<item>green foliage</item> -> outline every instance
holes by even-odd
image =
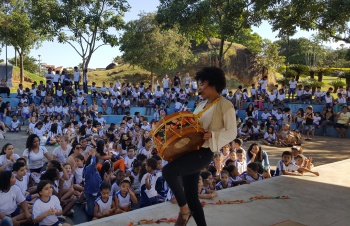
[[[344,86],[343,87],[347,86],[346,85],[346,83],[339,78],[339,79],[334,80],[328,84],[336,87]]]
[[[264,44],[262,39],[260,35],[254,32],[253,34],[252,29],[248,28],[246,29],[241,29],[237,35],[229,39],[228,41],[236,43],[241,44],[244,46],[253,53],[256,54],[256,55],[261,53],[262,51],[263,44]]]
[[[308,67],[305,65],[297,64],[293,64],[295,65],[290,65],[289,68],[290,70],[294,70],[298,75],[304,74],[309,72],[309,67]]]
[[[126,0],[98,0],[78,1],[42,0],[33,1],[32,9],[35,15],[33,19],[35,27],[41,31],[44,35],[53,34],[57,37],[58,41],[62,43],[66,43],[70,45],[82,59],[83,68],[87,68],[91,59],[92,54],[99,48],[104,45],[114,46],[118,45],[118,36],[110,32],[114,30],[118,31],[122,29],[124,25],[123,17],[125,12],[129,11],[129,5]],[[54,37],[48,37],[52,39]]]
[[[23,65],[26,70],[27,71],[33,73],[34,73],[38,72],[39,66],[37,60],[33,57],[28,56],[24,56],[23,61]],[[13,65],[15,65],[15,58],[10,58],[12,59],[8,59],[9,63]],[[19,60],[18,58],[17,61]]]
[[[282,77],[277,79],[276,78],[276,82],[281,85],[284,86],[288,85],[290,80],[290,79],[286,77]]]
[[[263,39],[262,41],[262,45],[260,54],[258,56],[258,61],[260,66],[267,68],[276,68],[280,67],[283,63],[285,59],[285,57],[279,55],[279,52],[280,46],[276,43],[271,42],[269,39]]]
[[[121,39],[121,43],[120,50],[123,51],[123,60],[133,65],[137,65],[147,70],[151,71],[152,76],[154,71],[165,69],[173,69],[177,67],[179,63],[183,63],[192,56],[190,49],[190,44],[188,39],[178,33],[178,29],[175,28],[166,30],[161,30],[156,21],[155,21],[155,14],[141,14],[139,20],[130,21],[125,27],[125,31]],[[154,84],[153,80],[151,84]]]
[[[325,40],[329,40],[329,38],[338,41],[343,41],[350,44],[349,26],[350,16],[350,6],[349,1],[339,0],[326,1],[316,0],[282,0],[269,9],[269,18],[274,30],[279,32],[280,37],[290,36],[296,33],[298,27],[304,30],[318,30],[321,37]]]
[[[304,86],[307,86],[311,88],[322,87],[324,86],[324,83],[322,82],[320,82],[315,79],[309,78],[305,78],[307,79],[300,80],[300,84]]]
[[[158,8],[157,21],[165,28],[170,28],[178,25],[181,33],[186,34],[189,38],[194,39],[200,43],[202,40],[210,41],[210,38],[217,38],[221,40],[221,44],[218,50],[217,49],[219,65],[222,66],[223,57],[226,51],[224,48],[224,42],[230,39],[232,40],[239,37],[240,32],[244,29],[248,29],[253,25],[259,25],[265,16],[265,10],[273,1],[236,0],[160,0],[160,4]]]
[[[9,1],[4,8],[1,8],[0,13],[0,39],[5,44],[13,46],[19,55],[21,71],[20,75],[22,83],[24,79],[23,66],[23,56],[29,52],[31,48],[41,43],[42,38],[37,31],[33,29],[31,17],[32,15],[30,10],[28,10],[28,7],[23,7],[29,2],[26,0],[21,0],[17,1]]]
[[[319,66],[321,59],[323,59],[325,52],[324,48],[316,41],[311,41],[305,38],[292,39],[284,38],[274,42],[279,44],[281,48],[280,47],[279,53],[281,56],[285,56],[287,59],[287,63],[292,64],[301,64],[309,66]]]

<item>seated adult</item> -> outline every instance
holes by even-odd
[[[6,79],[2,78],[4,79],[1,79],[0,86],[0,94],[5,93],[7,94],[7,97],[10,97],[10,89],[7,85],[7,83]]]
[[[346,131],[347,131],[349,126],[350,120],[350,112],[348,112],[348,110],[347,106],[343,106],[341,111],[337,114],[336,119],[337,117],[337,122],[334,126],[334,127],[339,134],[340,139],[341,138],[345,138]]]
[[[268,154],[264,151],[262,149],[260,145],[256,143],[252,143],[248,149],[246,154],[246,158],[247,164],[251,162],[259,163],[262,165],[263,171],[262,176],[263,174],[264,178],[270,178],[271,176],[270,164],[269,163]],[[274,174],[274,172],[271,173]]]
[[[326,134],[327,126],[334,126],[335,122],[334,123],[336,115],[333,110],[333,107],[329,106],[326,109],[326,111],[322,112],[321,117],[322,115],[322,122],[320,126],[322,129],[324,137]]]

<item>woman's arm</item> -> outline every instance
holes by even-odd
[[[46,152],[44,155],[48,161],[51,161],[52,159],[51,154],[50,156],[49,152]],[[26,161],[28,159],[27,157]]]

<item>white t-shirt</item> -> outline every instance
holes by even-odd
[[[274,94],[269,94],[269,96],[268,96],[270,101],[274,101],[276,99],[276,95]]]
[[[62,97],[63,93],[63,90],[56,90],[56,94],[58,97]]]
[[[11,186],[10,190],[6,192],[4,192],[0,190],[0,201],[1,199],[0,206],[0,212],[8,216],[12,214],[17,208],[17,205],[25,201],[25,198],[20,189],[17,185],[12,185],[14,186]]]
[[[6,162],[12,162],[3,170],[7,170],[12,171],[13,163],[12,161],[7,159],[6,156],[6,154],[2,154],[4,155],[0,155],[0,166],[4,166],[4,165],[8,163]],[[17,154],[13,154],[13,156],[15,161],[19,158],[21,157]]]
[[[56,157],[58,161],[64,164],[65,163],[66,163],[68,156],[71,150],[71,146],[69,145],[68,145],[66,150],[64,151],[61,147],[61,146],[56,147],[53,152],[52,155]]]
[[[15,186],[16,184],[20,189],[23,195],[25,195],[26,192],[28,187],[29,179],[29,175],[31,174],[23,176],[22,180],[20,180],[16,177],[15,176],[16,180]]]
[[[124,208],[130,206],[131,204],[129,191],[124,197],[121,193],[121,191],[118,191],[115,195],[118,199],[118,207]]]
[[[53,82],[59,82],[60,76],[59,74],[54,74],[53,78]]]
[[[37,218],[39,216],[45,212],[46,212],[51,208],[58,210],[62,210],[59,199],[54,195],[52,195],[49,200],[48,202],[44,202],[39,198],[34,202],[33,207],[32,214],[33,219]],[[44,225],[51,225],[55,224],[58,220],[57,216],[54,214],[46,217],[41,221],[39,222],[39,226]]]
[[[291,89],[295,89],[297,85],[298,82],[296,81],[289,81],[289,84]]]
[[[279,161],[276,167],[275,176],[283,175],[282,170],[289,172],[293,172],[297,171],[299,167],[296,165],[292,163],[291,163],[287,166],[284,164],[282,160],[279,160]]]
[[[129,156],[125,156],[124,159],[125,166],[126,164],[130,169],[132,164],[136,158],[136,156],[133,156],[131,159]]]
[[[54,74],[46,74],[45,78],[46,76],[46,79],[47,83],[48,81],[52,81],[52,80],[54,76]]]
[[[180,102],[176,102],[175,105],[175,109],[181,109],[182,105]]]
[[[146,195],[147,195],[149,199],[150,198],[154,197],[158,195],[157,191],[155,189],[156,182],[158,178],[157,176],[151,175],[150,174],[149,180],[148,178],[149,182],[149,183],[151,187],[148,191],[147,187],[144,191]],[[141,183],[140,183],[142,188],[143,185],[145,185],[145,181],[148,174],[149,176],[149,173],[147,173],[142,177]]]
[[[34,128],[33,133],[34,134],[35,134],[40,138],[44,136],[45,132],[45,128],[43,126],[40,130],[38,127]]]
[[[147,151],[147,149],[146,148],[142,148],[139,152],[139,154],[143,154],[148,157],[147,158],[147,159],[151,157],[152,156],[151,151]]]
[[[259,83],[261,87],[261,89],[265,89],[265,91],[268,83],[268,81],[266,80],[260,80]]]
[[[163,78],[163,88],[168,88],[169,86],[169,78]]]
[[[263,112],[261,116],[262,120],[267,120],[268,117],[271,117],[271,114],[269,112],[265,113]]]
[[[157,98],[159,98],[163,96],[164,94],[165,93],[161,90],[155,90],[155,92],[154,93]]]
[[[104,202],[101,197],[101,196],[96,199],[95,204],[96,205],[98,205],[98,212],[100,213],[109,211],[111,209],[113,201],[113,197],[114,196],[110,195],[107,201],[108,202]]]
[[[78,71],[76,71],[73,73],[74,77],[74,82],[79,82],[80,78],[80,72]]]
[[[315,91],[314,96],[316,98],[321,98],[324,94],[324,92],[320,91]]]
[[[16,120],[18,121],[12,121],[11,119],[10,125],[11,123],[11,128],[14,129],[20,128],[19,127],[20,121]]]
[[[39,149],[38,153],[33,153],[35,152],[31,151],[28,153],[28,149],[26,148],[23,153],[23,157],[24,156],[28,157],[28,161],[27,164],[29,169],[38,169],[43,167],[44,163],[44,155],[48,152],[46,148],[44,146],[40,146]]]

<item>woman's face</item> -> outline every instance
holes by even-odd
[[[205,99],[209,98],[210,97],[214,94],[217,93],[215,87],[211,86],[209,86],[208,81],[198,81],[198,92],[202,94],[200,95]]]
[[[39,138],[37,137],[35,137],[33,141],[33,147],[38,147],[40,142],[39,143]]]
[[[259,147],[257,145],[253,145],[255,146],[252,146],[251,152],[257,154],[259,151]]]
[[[6,155],[11,156],[14,152],[14,146],[12,145],[8,145],[5,150]]]

